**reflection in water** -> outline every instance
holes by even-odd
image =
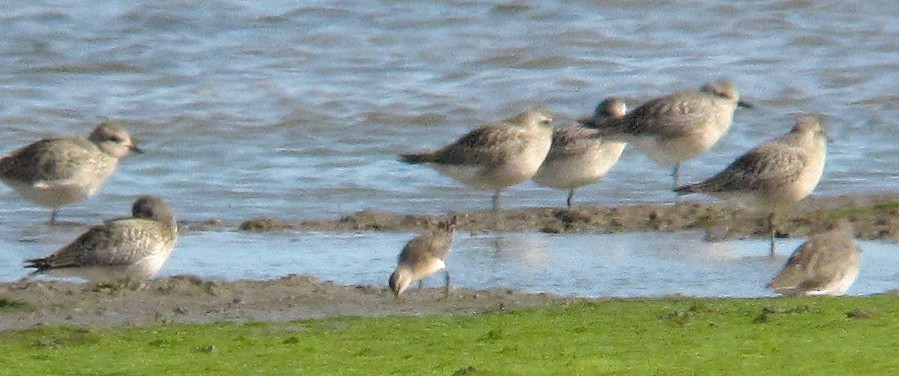
[[[495,259],[499,262],[517,262],[530,267],[540,267],[545,265],[549,259],[547,255],[548,251],[546,244],[542,237],[536,234],[521,234],[500,233],[489,235],[487,242],[492,245]]]

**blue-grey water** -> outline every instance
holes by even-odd
[[[786,239],[777,241],[780,251],[775,259],[769,258],[767,239],[739,240],[711,243],[703,241],[701,233],[693,231],[676,233],[644,233],[615,235],[516,233],[474,235],[462,232],[456,234],[447,265],[454,287],[481,288],[499,287],[534,292],[596,297],[617,296],[621,297],[670,295],[753,297],[774,295],[763,287],[781,269],[789,254],[805,239]],[[311,233],[250,234],[234,232],[195,232],[183,237],[174,256],[159,275],[194,274],[217,280],[252,279],[259,280],[276,278],[293,273],[310,275],[340,283],[386,286],[387,278],[395,266],[397,251],[416,234],[370,232],[345,234]],[[896,244],[879,241],[859,241],[863,254],[863,266],[857,281],[847,294],[871,294],[895,289],[898,279]],[[7,251],[0,253],[0,281],[19,280],[24,274],[20,260],[40,256],[68,238],[77,228],[40,236],[0,242]],[[426,280],[426,285],[433,287],[443,286],[443,275],[438,273]]]
[[[265,215],[294,219],[332,218],[367,208],[408,213],[440,213],[488,208],[490,194],[468,188],[426,168],[397,163],[397,153],[440,147],[473,127],[537,106],[550,109],[559,123],[587,114],[606,95],[622,96],[632,108],[648,98],[729,77],[756,109],[738,111],[732,129],[712,151],[683,165],[682,181],[694,181],[715,173],[752,146],[788,131],[797,113],[822,113],[833,141],[817,195],[894,192],[899,184],[897,142],[899,115],[899,7],[891,1],[663,1],[648,3],[624,1],[316,1],[68,1],[13,1],[0,4],[0,155],[50,134],[87,134],[103,118],[123,119],[148,154],[128,158],[96,197],[61,210],[60,219],[86,225],[127,213],[135,196],[149,192],[164,197],[183,220],[223,219],[234,221]],[[451,261],[457,286],[497,286],[582,295],[654,295],[668,293],[750,296],[764,294],[758,281],[725,282],[705,257],[691,256],[688,248],[734,249],[720,266],[761,278],[779,266],[753,258],[763,246],[753,240],[706,244],[678,234],[630,234],[609,236],[512,234],[500,239],[459,235]],[[260,236],[227,232],[187,233],[162,274],[189,273],[215,278],[268,278],[291,273],[307,273],[343,283],[382,283],[393,257],[412,234],[290,234]],[[21,277],[21,259],[46,254],[75,236],[83,227],[49,229],[40,226],[50,214],[0,185],[0,253],[3,281]],[[579,202],[612,205],[640,202],[671,202],[669,171],[629,148],[605,181],[580,189]],[[528,183],[507,190],[504,207],[560,206],[565,194]],[[895,243],[871,242],[863,246],[877,257],[895,257]],[[532,257],[542,260],[535,264],[513,261],[496,277],[492,260],[526,260]],[[872,282],[849,292],[870,293],[897,286]],[[858,285],[877,267],[866,260]],[[686,276],[706,278],[687,283]]]

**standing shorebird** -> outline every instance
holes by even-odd
[[[0,159],[0,179],[30,201],[40,205],[52,208],[50,223],[55,223],[57,212],[60,207],[82,200],[95,193],[115,170],[119,161],[132,152],[143,153],[134,143],[126,130],[113,122],[107,120],[95,128],[88,138],[77,136],[50,138],[41,140],[21,148]]]
[[[769,211],[770,249],[772,257],[775,253],[775,211],[792,205],[808,196],[815,188],[819,182],[825,165],[827,136],[825,129],[817,117],[811,116],[799,116],[789,133],[764,143],[744,154],[722,171],[705,181],[676,188],[678,194],[703,193],[724,199],[749,200],[750,205]]]
[[[624,116],[611,118],[592,126],[600,130],[600,135],[613,138],[633,144],[657,164],[664,166],[673,166],[673,186],[678,187],[680,163],[700,155],[712,148],[731,127],[735,110],[738,106],[750,108],[751,104],[740,100],[738,92],[730,81],[720,80],[705,84],[700,90],[682,91],[648,101]]]
[[[859,273],[861,260],[861,252],[854,240],[854,230],[852,224],[845,220],[840,220],[829,231],[811,237],[795,250],[781,271],[772,280],[766,287],[780,294],[789,295],[823,295],[838,296],[844,294],[853,283]]]
[[[584,127],[579,124],[574,124],[555,130],[553,134],[551,149],[540,168],[532,180],[540,185],[569,191],[566,203],[568,207],[572,207],[575,190],[582,186],[593,183],[604,177],[620,158],[626,144],[622,142],[611,141],[594,137],[598,131]],[[607,98],[598,105],[592,118],[582,120],[581,123],[597,123],[611,117],[620,117],[626,114],[626,104],[618,98]]]
[[[151,196],[142,196],[135,201],[132,208],[132,217],[112,220],[89,229],[72,242],[47,257],[36,259],[26,260],[26,268],[37,268],[31,275],[46,274],[58,276],[83,278],[95,283],[127,281],[142,282],[156,274],[170,257],[177,241],[178,233],[176,220],[168,205],[161,199]]]
[[[440,222],[437,227],[421,234],[409,241],[405,246],[398,257],[397,267],[389,279],[389,287],[397,297],[412,284],[417,281],[422,288],[422,280],[433,273],[443,270],[445,274],[445,295],[449,296],[450,282],[450,276],[445,264],[456,222],[456,216],[452,215],[448,220]]]
[[[475,129],[454,142],[438,150],[414,154],[402,154],[401,160],[408,163],[425,164],[465,184],[477,189],[494,191],[493,208],[496,212],[500,207],[500,193],[505,188],[531,179],[537,171],[549,152],[552,139],[552,119],[548,113],[540,110],[529,110],[500,122]]]

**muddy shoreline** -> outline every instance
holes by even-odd
[[[27,280],[0,284],[0,331],[29,328],[38,325],[107,326],[145,325],[170,322],[191,323],[266,321],[285,321],[340,316],[414,315],[435,313],[468,314],[594,299],[525,293],[506,289],[473,290],[457,288],[448,299],[443,297],[442,289],[411,290],[398,301],[384,286],[344,286],[306,276],[293,275],[266,281],[213,281],[194,276],[178,276],[148,281],[142,288],[101,287],[62,281]],[[568,233],[578,232],[595,233],[665,231],[704,228],[709,240],[767,236],[766,213],[758,213],[728,204],[686,201],[677,205],[647,204],[612,207],[580,207],[575,209],[535,208],[504,210],[498,215],[490,211],[457,213],[459,231],[483,232],[494,231],[499,222],[504,231]],[[864,196],[814,197],[778,215],[777,225],[780,237],[802,237],[822,230],[835,219],[846,218],[853,222],[860,238],[899,242],[899,194]],[[259,218],[236,223],[219,220],[207,220],[182,223],[184,231],[394,231],[415,232],[439,220],[436,216],[398,214],[368,210],[331,220],[317,221],[291,221],[274,218]]]
[[[455,213],[458,217],[457,230],[477,233],[499,231],[509,232],[590,233],[615,233],[661,231],[675,231],[687,229],[706,229],[710,240],[737,239],[751,236],[766,237],[768,233],[767,214],[727,203],[691,201],[687,200],[677,204],[638,204],[613,207],[583,206],[572,208],[528,208],[503,210],[498,214],[488,210]],[[776,221],[779,237],[803,237],[825,230],[829,223],[841,218],[849,219],[855,226],[857,236],[862,239],[899,240],[899,193],[888,194],[811,197],[792,207],[779,212]],[[182,223],[186,231],[219,231],[230,230],[253,231],[308,231],[341,232],[372,231],[416,232],[439,221],[438,216],[402,214],[376,210],[366,210],[331,220],[295,221],[272,217],[255,218],[236,223],[215,219]]]
[[[448,298],[444,296],[443,288],[411,289],[398,299],[384,286],[343,286],[308,276],[292,275],[268,281],[212,281],[189,275],[150,280],[141,288],[99,287],[83,283],[55,281],[24,281],[0,284],[0,331],[24,329],[40,325],[63,325],[96,327],[141,326],[151,324],[274,321],[281,322],[295,320],[342,316],[418,315],[425,314],[472,314],[593,299],[555,296],[550,294],[530,294],[507,289],[474,290],[454,288]]]

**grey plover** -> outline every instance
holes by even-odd
[[[626,104],[618,98],[607,98],[598,105],[592,118],[555,130],[553,134],[551,149],[540,168],[532,180],[540,185],[569,191],[566,202],[568,207],[572,207],[575,190],[582,186],[593,183],[604,177],[620,158],[626,144],[622,142],[606,140],[600,137],[594,137],[598,131],[583,127],[581,123],[594,122],[600,122],[606,118],[624,116],[626,112]]]
[[[432,274],[442,270],[445,274],[445,284],[444,289],[445,295],[449,295],[450,283],[450,275],[446,268],[445,262],[452,240],[453,233],[456,222],[456,216],[454,215],[441,222],[433,229],[426,231],[409,241],[405,246],[398,257],[397,265],[388,282],[389,287],[396,297],[403,293],[409,286],[417,281],[422,288],[422,280]]]
[[[853,283],[859,273],[861,260],[861,252],[854,239],[854,228],[847,220],[842,220],[833,225],[829,231],[813,236],[795,250],[779,274],[773,278],[767,287],[781,294],[788,295],[825,295],[836,296],[844,294]]]
[[[774,237],[776,232],[774,222],[776,210],[792,205],[808,196],[815,188],[819,182],[825,165],[827,136],[825,129],[817,117],[811,116],[799,116],[790,132],[760,145],[741,156],[725,169],[714,176],[704,181],[676,188],[678,194],[697,193],[704,193],[723,199],[732,199],[769,212],[770,248],[772,257],[775,251]]]
[[[57,212],[60,207],[80,201],[95,193],[115,170],[119,161],[132,152],[143,153],[135,144],[126,130],[113,121],[105,121],[95,128],[88,138],[76,136],[49,138],[38,141],[14,151],[9,155],[0,159],[0,179],[31,202],[52,208],[50,223],[55,223]]]
[[[599,130],[602,136],[611,137],[633,144],[657,164],[664,166],[673,166],[673,186],[678,187],[680,163],[700,155],[712,148],[731,127],[735,109],[739,107],[753,107],[748,102],[740,100],[739,95],[732,82],[725,79],[704,84],[700,90],[682,91],[648,101],[624,116],[611,118],[592,126]]]
[[[531,179],[537,171],[549,152],[553,133],[551,116],[543,110],[529,110],[500,122],[475,129],[454,142],[440,149],[421,153],[403,154],[401,160],[408,163],[425,164],[465,184],[477,189],[494,191],[493,202],[493,210],[500,209],[500,193],[505,188]]]
[[[170,257],[177,241],[178,233],[176,220],[168,205],[161,199],[151,196],[141,196],[132,205],[132,217],[112,220],[89,229],[72,242],[46,257],[36,259],[26,260],[26,268],[37,268],[30,275],[45,274],[56,276],[83,278],[95,283],[114,282],[142,282],[156,274]]]

